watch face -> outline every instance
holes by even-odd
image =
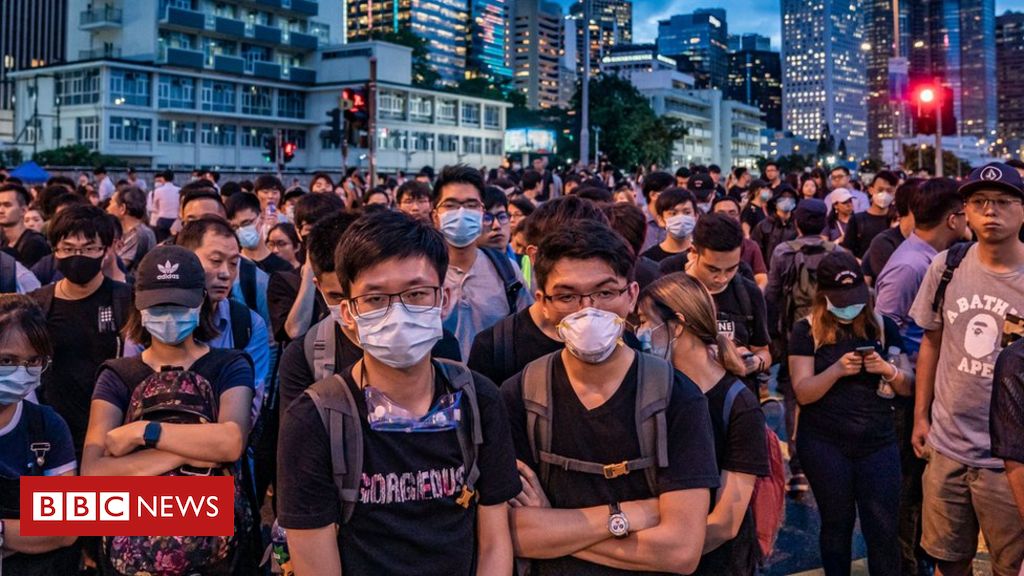
[[[628,522],[626,518],[623,514],[614,514],[609,517],[608,526],[609,530],[614,536],[619,537],[626,536],[628,533]]]

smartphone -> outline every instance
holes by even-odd
[[[854,351],[864,358],[877,351],[874,346],[863,346],[861,347],[857,347]]]
[[[1024,337],[1024,319],[1011,313],[1007,313],[1005,318],[1001,343],[1004,348]]]

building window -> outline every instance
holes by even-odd
[[[172,7],[185,10],[194,10],[195,6],[193,0],[162,0],[161,5],[161,13],[165,13],[168,7]]]
[[[437,143],[438,151],[443,152],[458,152],[458,141],[459,137],[457,135],[443,134],[439,134]]]
[[[235,113],[236,109],[235,97],[236,87],[234,83],[208,80],[204,80],[202,84],[201,96],[202,102],[202,110],[207,111]]]
[[[235,56],[237,49],[237,44],[234,42],[203,37],[202,40],[202,48],[204,55],[204,61],[206,66],[210,67],[214,66],[215,56],[220,55],[231,56]]]
[[[489,138],[485,140],[485,152],[487,155],[498,156],[503,155],[503,139],[497,139]]]
[[[94,150],[98,147],[99,139],[99,118],[95,116],[81,117],[76,118],[76,139],[78,143]]]
[[[241,132],[241,146],[244,148],[262,149],[268,139],[274,136],[273,128],[261,127],[243,126]]]
[[[288,118],[296,118],[301,119],[305,118],[305,95],[303,92],[280,89],[278,92],[278,116]]]
[[[253,72],[255,62],[268,62],[272,60],[271,49],[260,46],[256,46],[243,43],[241,47],[241,56],[245,61],[246,71]]]
[[[463,103],[461,106],[461,123],[471,125],[478,126],[480,123],[480,105],[472,103]]]
[[[65,106],[85,104],[93,104],[99,102],[100,84],[100,69],[91,69],[71,72],[58,75],[56,81],[56,93],[58,101],[54,104],[61,106]]]
[[[148,73],[127,70],[111,69],[110,74],[110,103],[117,105],[150,106],[150,77]]]
[[[330,28],[327,24],[315,22],[311,22],[309,25],[309,33],[314,36],[318,37],[320,44],[327,44],[330,40]]]
[[[410,135],[410,141],[413,151],[432,151],[434,148],[434,134],[429,132],[412,132]]]
[[[410,120],[414,122],[427,123],[431,122],[433,105],[431,98],[420,95],[410,95],[409,100],[409,108]]]
[[[484,124],[485,128],[494,129],[501,129],[500,108],[496,106],[484,106]]]
[[[406,131],[398,130],[384,128],[380,130],[380,136],[379,141],[382,150],[406,150]]]
[[[158,83],[158,107],[162,109],[194,109],[195,105],[195,80],[192,78],[177,76],[160,76]]]
[[[235,143],[236,129],[234,125],[227,125],[203,123],[201,127],[201,143],[205,145],[228,147],[233,147]]]
[[[380,93],[378,100],[380,108],[379,113],[380,118],[395,119],[404,119],[405,115],[404,105],[405,100],[402,94],[384,91]]]
[[[272,88],[254,85],[247,85],[242,88],[242,106],[241,110],[243,114],[266,116],[270,116],[272,113],[273,93]]]
[[[462,141],[464,154],[481,154],[481,139],[478,137],[463,136]]]
[[[454,125],[456,122],[456,104],[455,100],[445,99],[439,99],[437,103],[437,122],[440,124],[447,124]]]
[[[158,142],[172,144],[195,144],[195,123],[170,120],[158,120]]]
[[[115,116],[111,116],[108,137],[111,142],[150,142],[151,138],[152,120],[148,119]]]

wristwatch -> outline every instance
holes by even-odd
[[[616,538],[624,538],[628,536],[629,532],[629,523],[628,519],[621,509],[617,502],[609,503],[610,515],[608,521],[608,531]]]
[[[151,421],[145,426],[143,437],[146,448],[155,448],[160,438],[162,429],[160,422]]]

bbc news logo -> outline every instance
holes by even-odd
[[[234,483],[230,476],[84,477],[22,477],[20,486],[21,532],[27,536],[231,536],[234,531]]]

